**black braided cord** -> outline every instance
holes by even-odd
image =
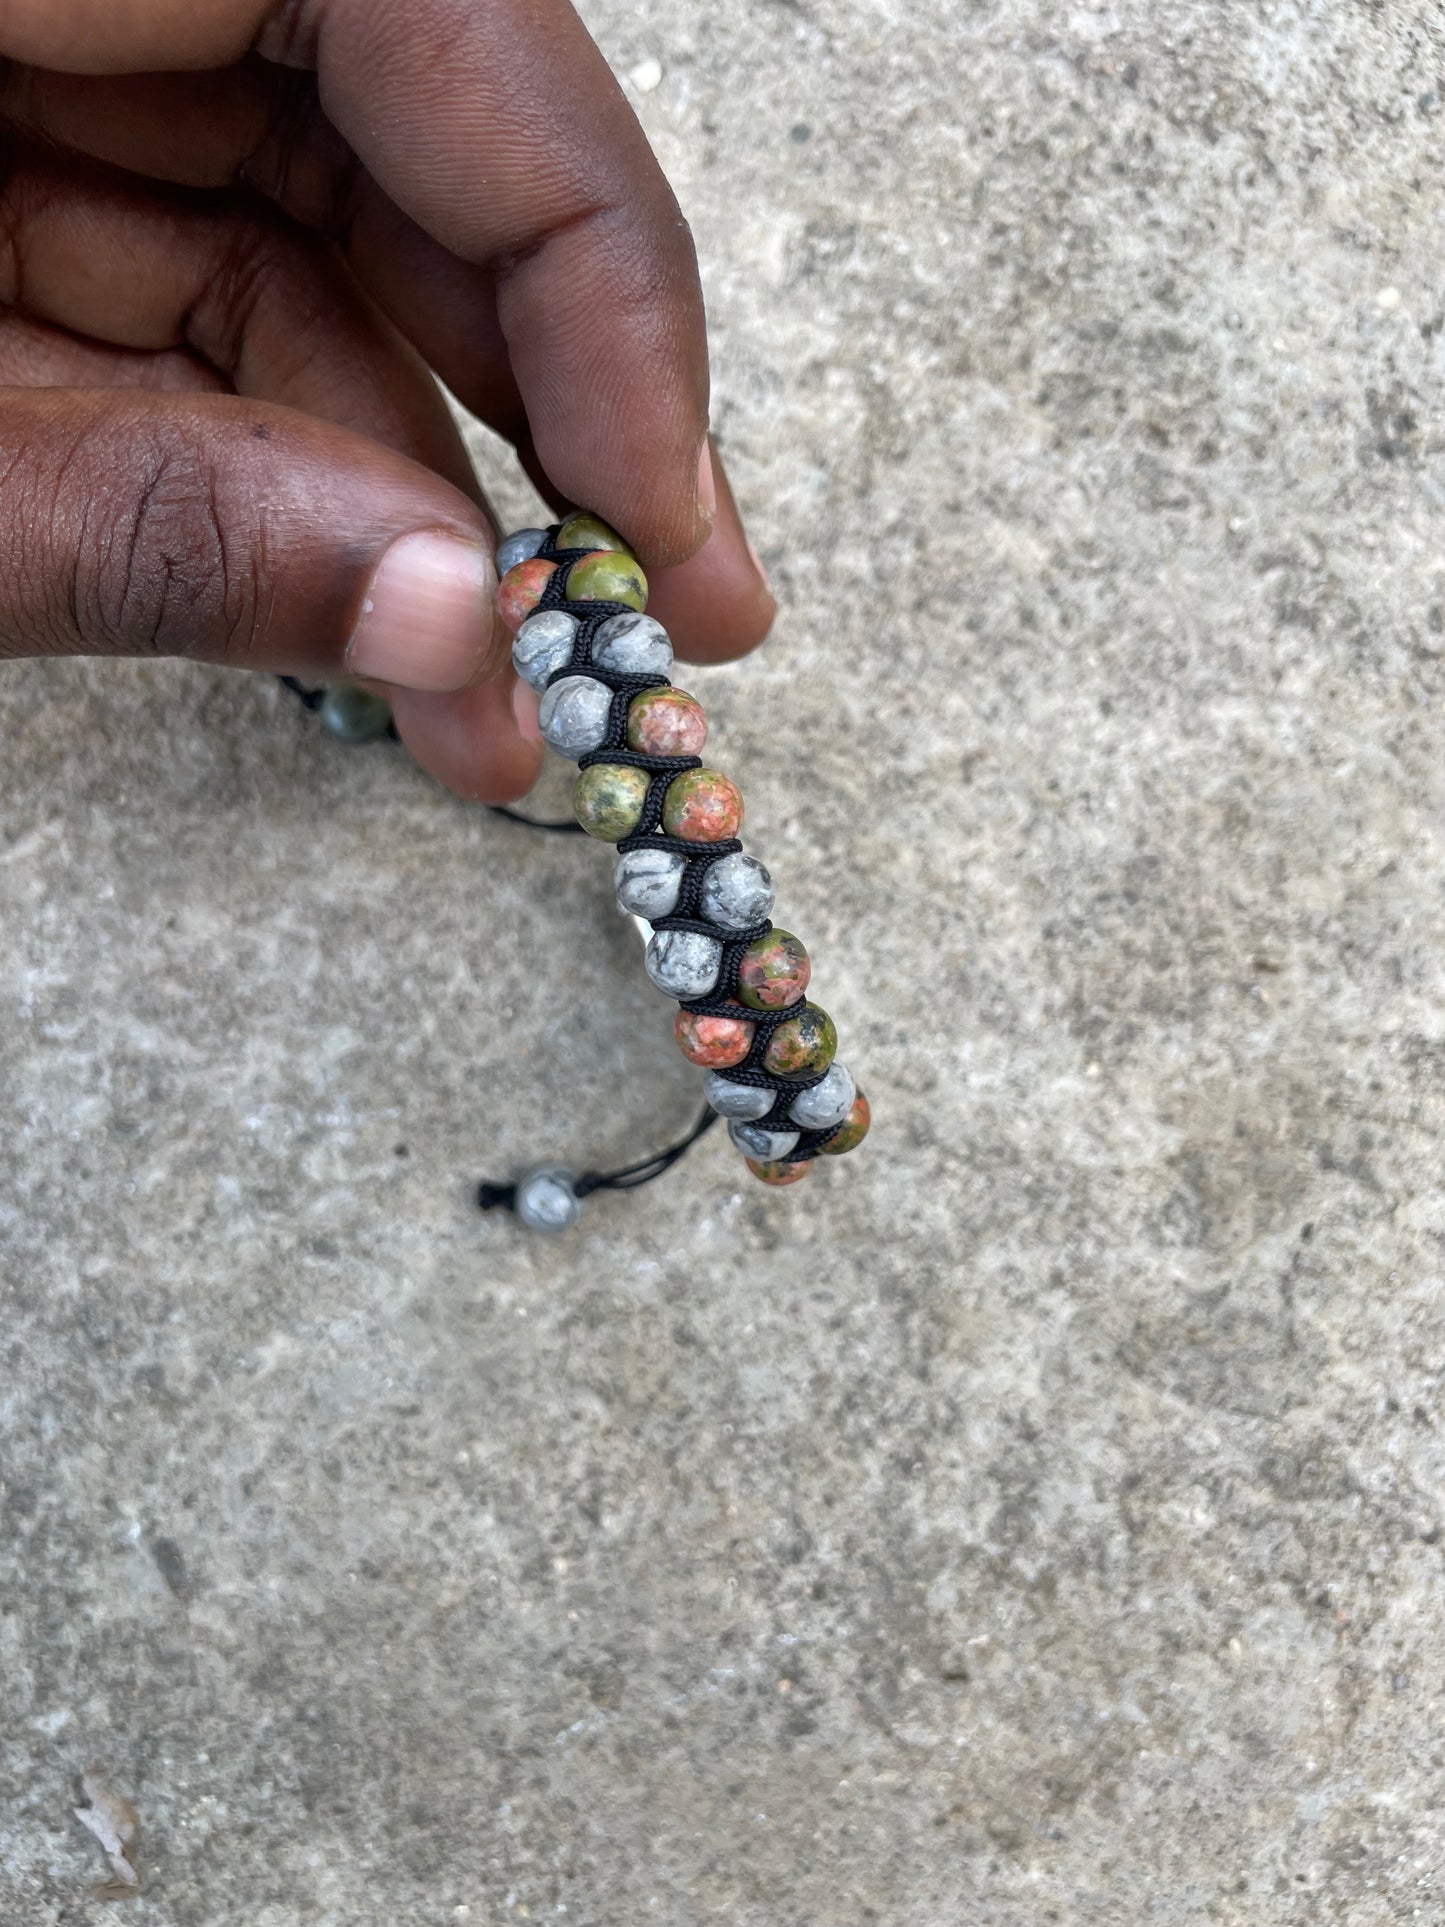
[[[297,679],[288,675],[282,675],[277,678],[297,699],[308,712],[314,712],[319,709],[326,693],[322,688],[308,689]]]
[[[720,1121],[717,1113],[706,1107],[695,1125],[679,1140],[663,1150],[635,1164],[610,1173],[583,1173],[572,1186],[575,1196],[581,1200],[595,1191],[610,1190],[624,1191],[637,1188],[662,1176],[691,1149],[694,1144]],[[478,1203],[482,1211],[497,1208],[515,1209],[517,1183],[499,1184],[483,1181],[478,1187]]]
[[[570,566],[594,551],[558,549],[554,526],[533,558],[557,563],[532,613],[561,610],[578,624],[571,658],[548,676],[547,684],[581,673],[609,687],[613,696],[603,743],[579,759],[579,767],[625,764],[645,770],[651,778],[637,827],[615,845],[620,855],[642,847],[679,854],[686,860],[674,911],[650,921],[654,931],[674,929],[707,935],[721,944],[722,958],[717,982],[709,995],[679,1004],[689,1014],[731,1018],[753,1025],[754,1037],[746,1059],[721,1073],[733,1082],[773,1090],[774,1104],[755,1124],[767,1130],[796,1129],[787,1116],[796,1097],[819,1082],[826,1073],[784,1078],[766,1069],[763,1062],[773,1032],[798,1014],[799,1005],[761,1010],[742,1005],[737,996],[738,971],[748,946],[775,928],[769,919],[741,932],[725,929],[703,916],[699,902],[706,873],[712,862],[744,849],[736,837],[703,844],[666,834],[661,827],[666,791],[680,773],[703,766],[700,756],[665,757],[635,751],[627,745],[627,717],[632,699],[648,689],[672,687],[669,677],[611,671],[592,662],[595,633],[613,617],[638,613],[629,604],[603,600],[575,601],[564,592]],[[612,1173],[583,1173],[572,1187],[579,1199],[599,1190],[630,1190],[664,1175],[719,1119],[709,1107],[686,1136],[659,1153]],[[820,1130],[801,1131],[797,1146],[779,1162],[799,1163],[813,1160],[843,1128],[843,1123]],[[531,829],[559,833],[584,833],[576,820],[540,821],[501,805],[489,806],[494,813]],[[478,1186],[478,1204],[482,1210],[515,1207],[517,1185],[483,1182]],[[291,676],[278,678],[312,712],[324,701],[324,690],[309,690]],[[399,740],[394,722],[386,733],[391,740]]]

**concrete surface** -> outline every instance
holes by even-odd
[[[716,330],[717,421],[783,605],[766,655],[695,679],[878,1117],[871,1148],[788,1195],[740,1183],[725,1144],[558,1247],[477,1218],[469,1187],[532,1153],[610,1155],[686,1120],[694,1098],[592,849],[542,844],[449,801],[396,757],[321,744],[272,686],[170,667],[7,667],[3,701],[4,1585],[0,1608],[0,1914],[9,1927],[108,1918],[85,1894],[105,1866],[70,1812],[72,1775],[95,1761],[139,1807],[147,1894],[119,1917],[140,1923],[734,1923],[757,1927],[1442,1921],[1442,1418],[1445,478],[1440,427],[1445,29],[1426,5],[752,0],[724,8],[599,0],[588,9],[695,221]]]

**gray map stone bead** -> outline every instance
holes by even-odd
[[[676,904],[687,861],[677,852],[640,847],[619,856],[615,872],[615,884],[618,907],[624,912],[651,921],[670,913]]]
[[[672,645],[665,629],[654,618],[641,614],[627,613],[612,617],[599,627],[592,639],[592,660],[599,667],[617,673],[670,676],[673,659]]]
[[[771,1088],[740,1083],[716,1071],[705,1074],[703,1087],[705,1100],[714,1111],[725,1118],[750,1121],[763,1117],[772,1109],[776,1094]]]
[[[827,1129],[841,1123],[851,1110],[856,1094],[854,1078],[841,1063],[835,1062],[817,1084],[799,1094],[788,1113],[791,1120],[806,1129]]]
[[[515,1211],[522,1223],[532,1230],[550,1233],[560,1232],[576,1224],[581,1214],[581,1202],[576,1195],[571,1175],[564,1169],[553,1167],[535,1170],[519,1180],[516,1188]]]
[[[762,1160],[771,1161],[783,1158],[796,1147],[800,1135],[799,1131],[768,1129],[756,1123],[733,1121],[729,1126],[729,1135],[735,1146],[746,1155]]]
[[[524,528],[509,535],[500,543],[496,552],[496,567],[499,576],[506,574],[509,570],[537,555],[546,540],[546,531],[538,528]]]
[[[664,930],[655,933],[648,943],[644,961],[648,977],[659,990],[682,1001],[706,996],[715,986],[721,966],[722,946],[716,940],[701,933],[685,930]]]
[[[574,761],[600,746],[606,738],[612,700],[611,691],[603,684],[587,676],[565,676],[549,686],[541,698],[538,719],[543,738],[552,749]]]
[[[710,864],[703,879],[699,900],[701,916],[729,930],[743,931],[761,923],[769,917],[774,903],[774,891],[769,870],[758,859],[743,852],[734,852]]]
[[[519,676],[535,690],[545,690],[549,676],[568,665],[573,655],[578,627],[577,620],[559,609],[535,613],[520,625],[512,644],[512,662]]]

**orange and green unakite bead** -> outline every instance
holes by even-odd
[[[692,1062],[706,1069],[719,1070],[734,1067],[745,1059],[754,1041],[755,1025],[742,1019],[697,1014],[679,1010],[674,1021],[675,1038],[684,1055]]]
[[[543,558],[534,558],[518,564],[506,572],[498,585],[497,602],[502,619],[509,629],[515,632],[536,608],[557,565]]]
[[[558,530],[555,545],[558,550],[606,551],[630,557],[632,553],[628,544],[602,519],[590,513],[580,512],[566,519]]]
[[[794,1162],[759,1160],[749,1156],[744,1160],[750,1172],[766,1184],[777,1187],[793,1184],[807,1176],[811,1169],[811,1162],[806,1160]]]
[[[716,770],[699,768],[681,773],[668,787],[664,800],[662,824],[668,834],[699,843],[721,842],[736,837],[743,821],[743,804],[739,792],[729,779]]]
[[[822,1148],[825,1155],[842,1155],[856,1148],[866,1136],[871,1122],[871,1110],[866,1098],[860,1090],[856,1095],[848,1116],[835,1134]]]
[[[588,835],[616,844],[636,828],[641,816],[650,780],[646,772],[631,766],[600,763],[591,765],[579,773],[572,795],[575,818]]]
[[[633,750],[659,756],[694,756],[700,754],[707,740],[708,724],[702,707],[694,698],[677,688],[667,687],[647,690],[636,696],[628,707],[627,742]]]
[[[784,930],[774,928],[748,945],[743,953],[738,972],[738,998],[746,1007],[757,1009],[789,1008],[802,999],[810,982],[811,966],[807,951],[799,939]]]
[[[837,1031],[832,1019],[817,1004],[805,1003],[795,1014],[777,1027],[770,1037],[763,1059],[763,1067],[773,1074],[784,1077],[804,1077],[825,1071],[832,1062],[837,1050]]]
[[[639,612],[645,609],[648,591],[646,578],[639,564],[629,555],[613,551],[598,550],[573,563],[567,574],[566,593],[570,600],[615,602]]]

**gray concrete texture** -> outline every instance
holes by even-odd
[[[716,423],[782,604],[773,643],[745,665],[691,675],[829,1007],[876,1109],[871,1145],[785,1194],[745,1180],[719,1133],[673,1178],[546,1244],[474,1212],[471,1185],[537,1155],[622,1156],[686,1123],[696,1098],[594,847],[535,839],[447,798],[397,755],[324,743],[271,684],[175,666],[7,666],[3,702],[4,1509],[0,1882],[6,1926],[100,1920],[101,1854],[70,1816],[75,1771],[100,1763],[141,1813],[139,1923],[739,1923],[739,1927],[1438,1922],[1445,1918],[1441,1429],[1445,922],[1445,471],[1440,430],[1445,32],[1438,8],[1331,0],[1050,5],[1041,0],[748,0],[723,8],[598,0],[587,9],[696,225],[716,348]],[[490,446],[482,457],[513,520],[532,503]]]

